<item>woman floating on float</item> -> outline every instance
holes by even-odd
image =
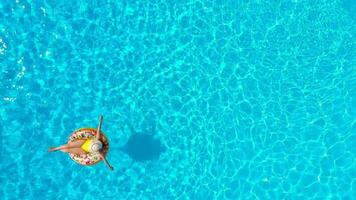
[[[103,122],[103,116],[100,116],[100,121],[97,129],[91,128],[82,128],[74,132],[69,138],[67,144],[57,147],[52,147],[47,151],[51,152],[59,150],[65,152],[69,154],[72,160],[73,160],[79,164],[84,165],[92,165],[96,164],[100,161],[103,160],[110,170],[113,170],[113,168],[106,159],[106,155],[109,149],[109,143],[106,137],[101,130],[102,120]]]

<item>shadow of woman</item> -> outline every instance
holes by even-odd
[[[154,137],[155,132],[155,128],[151,129],[149,133],[142,133],[136,132],[130,125],[130,129],[132,134],[129,138],[125,145],[121,148],[121,150],[130,156],[134,161],[141,162],[152,160],[157,160],[162,153],[165,152],[166,149],[162,143],[158,139]]]

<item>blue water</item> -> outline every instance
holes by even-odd
[[[159,1],[114,1],[1,0],[0,8],[0,199],[140,199],[198,199],[353,199],[356,195],[356,71],[355,22],[356,4],[355,0],[319,1],[290,0],[280,1],[199,0]],[[68,155],[60,152],[48,153],[47,148],[65,143],[72,132],[81,127],[96,127],[100,113],[104,115],[103,130],[109,139],[111,147],[107,158],[116,170],[110,172],[103,163],[90,167],[83,167],[73,162]]]

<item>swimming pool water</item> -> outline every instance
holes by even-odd
[[[355,0],[324,1],[286,0],[282,1],[198,0],[163,1],[155,0],[141,1],[119,0],[94,1],[18,0],[2,0],[0,4],[0,193],[1,199],[200,199],[352,199],[356,196],[356,131],[355,127],[356,95]],[[90,167],[79,166],[63,153],[48,153],[47,148],[65,143],[69,134],[79,127],[96,127],[100,113],[104,115],[103,131],[107,134],[111,145],[107,160],[116,168],[111,173],[103,163]],[[132,142],[134,133],[145,135],[142,140]],[[122,147],[131,144],[132,151],[126,153]],[[158,144],[164,146],[164,151],[154,151]],[[135,159],[135,156],[145,156],[146,160]]]

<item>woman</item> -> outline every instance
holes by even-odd
[[[95,134],[95,138],[80,139],[73,141],[72,141],[67,144],[57,147],[52,147],[47,151],[51,152],[59,150],[63,152],[79,155],[77,154],[84,154],[96,152],[99,152],[101,160],[102,159],[111,171],[114,168],[108,163],[102,150],[103,150],[103,144],[101,140],[101,136],[100,131],[103,119],[103,116],[100,116],[100,121],[97,129]]]

